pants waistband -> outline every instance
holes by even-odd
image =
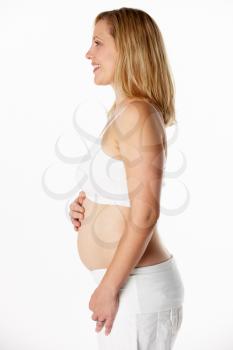
[[[167,260],[158,264],[151,265],[147,266],[140,267],[136,267],[131,271],[130,275],[143,274],[151,273],[156,272],[164,271],[166,269],[172,267],[170,266],[175,264],[175,260],[173,256],[172,256]]]
[[[130,276],[136,275],[139,274],[144,274],[160,272],[168,269],[175,265],[176,265],[176,263],[173,254],[169,259],[165,261],[158,264],[151,265],[147,266],[137,267],[133,268],[131,272],[130,271]],[[107,269],[105,268],[101,269],[98,269],[90,270],[91,274],[96,277],[104,275],[104,274]]]

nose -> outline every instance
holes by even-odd
[[[91,59],[92,55],[91,56],[90,48],[85,55],[85,56],[87,59]]]

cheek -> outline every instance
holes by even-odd
[[[116,60],[114,56],[112,55],[108,57],[108,66],[109,72],[111,75],[112,77],[113,75],[115,70],[116,64]]]
[[[105,54],[105,58],[106,62],[107,63],[109,67],[114,68],[116,64],[116,55],[114,53],[110,52],[109,52]]]

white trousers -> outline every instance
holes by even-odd
[[[96,332],[97,341],[99,350],[168,350],[172,349],[183,319],[184,286],[176,263],[173,255],[169,260],[155,265],[134,268],[119,293],[119,307],[110,334],[106,336],[104,326],[100,332]],[[90,271],[95,281],[98,285],[107,269],[97,269]]]

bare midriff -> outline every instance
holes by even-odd
[[[83,206],[85,209],[84,220],[81,220],[81,226],[79,229],[77,239],[77,245],[79,256],[83,264],[90,270],[105,268],[107,268],[111,262],[120,240],[125,231],[125,227],[129,213],[130,208],[124,206],[94,203],[87,197],[83,201]],[[153,233],[150,241],[143,255],[135,267],[147,266],[157,264],[167,260],[171,257],[171,253],[164,247],[160,239],[156,224],[153,229]]]
[[[90,270],[105,268],[108,268],[112,260],[122,235],[126,232],[125,228],[130,212],[130,207],[108,204],[101,204],[91,201],[87,195],[83,202],[83,207],[85,208],[84,217],[81,221],[81,225],[78,231],[77,242],[78,253],[83,264]],[[155,225],[153,229],[153,233],[145,251],[135,267],[147,266],[161,263],[169,259],[172,255],[163,245],[159,236],[157,225]],[[102,146],[106,153],[111,155],[116,158],[119,157],[119,152],[113,128],[112,125],[104,135],[103,139]],[[165,136],[164,138],[164,145],[167,152],[167,146]]]

